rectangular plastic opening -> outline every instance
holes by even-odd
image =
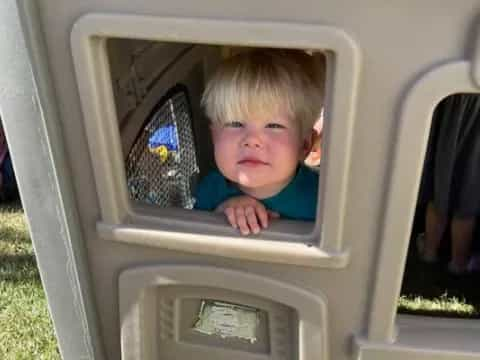
[[[186,44],[157,42],[123,39],[109,39],[107,44],[113,90],[126,175],[126,184],[133,209],[148,215],[153,207],[193,209],[195,202],[195,192],[198,181],[216,167],[213,155],[213,150],[209,121],[200,105],[200,101],[206,82],[219,63],[236,53],[249,50],[241,47]],[[314,70],[315,82],[325,89],[325,55],[319,51],[311,55]],[[303,236],[313,233],[314,223],[304,222],[299,226],[292,226],[290,230],[291,235]],[[309,163],[315,171],[319,171],[320,159]],[[319,118],[318,125],[324,120]]]
[[[114,15],[109,16],[92,14],[82,18],[75,24],[72,34],[72,49],[102,217],[96,226],[100,237],[110,240],[202,253],[266,261],[318,266],[344,266],[347,259],[341,240],[353,114],[359,63],[358,47],[344,32],[333,28],[313,26],[234,23],[218,21]],[[325,121],[321,177],[316,222],[280,220],[257,236],[243,237],[227,224],[223,215],[199,211],[186,211],[193,205],[192,192],[196,181],[213,167],[211,141],[206,120],[199,101],[207,79],[220,61],[232,53],[248,47],[260,47],[298,49],[310,51],[316,60],[326,62],[326,73],[322,85],[325,89],[325,119],[337,119]],[[170,133],[175,140],[148,147]],[[157,134],[152,122],[164,122],[162,134]],[[152,156],[159,161],[161,170],[150,169]],[[251,31],[263,34],[260,39],[250,40]],[[140,167],[154,172],[151,176],[136,170]],[[190,131],[178,123],[189,123]],[[178,151],[180,142],[187,151]],[[140,135],[146,129],[148,136]]]
[[[478,267],[479,253],[477,217],[480,212],[480,197],[476,193],[476,184],[480,176],[478,165],[480,158],[480,128],[476,122],[480,111],[480,98],[478,94],[459,93],[447,96],[435,107],[420,185],[402,288],[402,296],[399,311],[403,313],[409,313],[441,317],[478,318],[480,310],[480,295],[474,285],[478,279]]]
[[[479,294],[475,285],[478,281],[478,271],[475,267],[479,251],[478,236],[476,195],[472,187],[480,173],[476,171],[478,154],[476,150],[479,142],[477,120],[480,107],[480,98],[479,94],[457,93],[446,97],[436,105],[433,116],[412,229],[397,318],[397,323],[399,330],[399,340],[414,347],[435,344],[436,348],[451,351],[462,351],[467,346],[471,351],[474,339],[480,328],[478,321],[480,307]]]

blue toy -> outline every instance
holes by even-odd
[[[162,126],[155,131],[150,137],[148,141],[148,148],[150,152],[159,156],[161,161],[164,162],[167,160],[169,153],[173,153],[177,152],[179,147],[178,142],[178,138],[177,129],[175,124],[171,124]]]

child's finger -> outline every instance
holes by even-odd
[[[235,213],[234,209],[232,207],[228,207],[224,210],[224,214],[226,215],[228,221],[231,225],[233,228],[237,229],[238,227],[236,220]]]
[[[257,218],[260,220],[260,223],[263,228],[267,228],[268,226],[268,222],[269,216],[267,211],[263,205],[264,204],[258,203],[257,204],[255,208]]]
[[[278,212],[270,211],[272,210],[267,210],[269,218],[271,219],[275,219],[280,218],[280,214]]]
[[[240,231],[243,235],[248,235],[250,232],[247,222],[245,214],[244,209],[243,207],[236,207],[235,210],[235,215],[237,224]]]
[[[258,234],[260,231],[260,229],[254,207],[252,206],[247,206],[245,209],[245,213],[247,221],[248,224],[251,230],[254,234]]]

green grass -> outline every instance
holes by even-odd
[[[430,299],[419,296],[400,296],[398,303],[398,310],[404,313],[434,315],[444,316],[461,317],[467,318],[477,316],[478,312],[474,306],[466,303],[465,299],[459,299],[456,297],[449,297],[447,293],[446,293],[439,297]]]
[[[47,309],[47,305],[37,268],[30,238],[27,229],[22,209],[18,204],[6,206],[0,206],[0,359],[5,360],[15,359],[24,360],[37,359],[41,360],[60,359],[52,326]]]

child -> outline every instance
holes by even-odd
[[[287,50],[262,50],[258,49],[238,54],[222,63],[208,83],[201,102],[210,120],[215,159],[218,170],[208,174],[198,186],[195,209],[212,210],[224,213],[230,224],[244,235],[259,233],[260,229],[268,226],[269,219],[280,217],[311,221],[315,219],[318,188],[318,174],[301,164],[310,150],[312,141],[312,127],[319,117],[322,103],[322,89],[310,75],[305,63],[313,61],[312,57],[301,51]]]

